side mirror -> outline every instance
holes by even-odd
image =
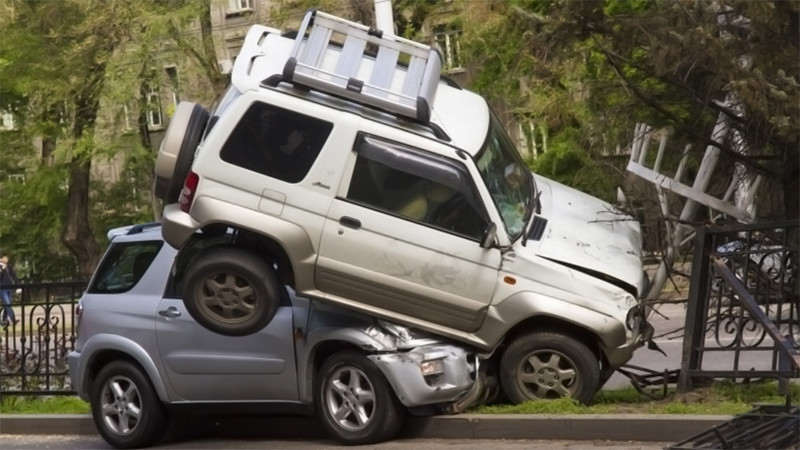
[[[491,248],[495,243],[497,226],[494,222],[488,224],[481,238],[480,245],[481,248]]]

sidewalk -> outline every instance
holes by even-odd
[[[609,415],[494,415],[463,414],[459,415],[410,418],[398,438],[477,439],[597,440],[663,442],[676,443],[728,420],[732,416],[619,414]],[[225,417],[209,418],[207,425],[228,436],[245,437],[326,437],[316,419],[307,417],[265,416],[231,416]],[[74,435],[97,434],[90,415],[18,415],[0,414],[0,434],[45,434]],[[192,416],[192,427],[198,427],[198,418]]]

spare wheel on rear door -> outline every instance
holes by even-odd
[[[154,192],[156,197],[167,203],[175,203],[178,199],[185,179],[191,167],[196,148],[200,141],[209,117],[208,111],[200,105],[190,102],[180,102],[177,107],[160,146],[155,167],[155,175]]]

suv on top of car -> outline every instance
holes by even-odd
[[[221,336],[200,326],[188,315],[178,292],[189,253],[208,250],[224,258],[229,233],[221,233],[214,237],[197,236],[176,260],[177,250],[162,241],[159,224],[144,224],[110,231],[111,242],[78,306],[75,349],[67,355],[72,384],[82,399],[89,401],[96,427],[106,441],[119,449],[150,445],[162,437],[172,412],[229,412],[316,413],[327,431],[339,440],[352,445],[390,439],[401,425],[408,408],[419,414],[459,411],[493,391],[485,389],[490,378],[481,375],[473,348],[297,296],[282,286],[279,309],[270,324],[255,334],[238,337]],[[230,277],[220,276],[215,281],[234,290],[248,290]]]
[[[224,262],[212,251],[199,253],[188,268],[184,296],[187,309],[201,325],[224,335],[249,335],[269,324],[279,303],[280,279],[304,295],[464,342],[477,348],[498,365],[502,387],[511,401],[570,395],[584,402],[653,334],[638,298],[646,285],[641,258],[640,225],[607,203],[531,173],[483,98],[439,77],[440,60],[436,50],[312,10],[294,39],[261,25],[250,29],[232,72],[232,85],[211,116],[199,105],[180,103],[160,150],[156,167],[156,194],[166,202],[163,214],[164,240],[182,249],[202,230],[205,235],[231,229],[235,235]],[[212,278],[219,272],[235,275],[254,287],[246,296],[236,297]],[[547,376],[531,377],[533,371]]]

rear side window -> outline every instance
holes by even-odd
[[[291,183],[297,183],[306,176],[325,143],[333,127],[331,123],[285,109],[257,102],[251,105],[231,134],[220,152],[220,157],[224,161],[252,171]]]
[[[137,284],[157,255],[163,245],[163,241],[141,241],[112,244],[98,268],[93,282],[87,292],[96,294],[119,293],[128,291]]]

